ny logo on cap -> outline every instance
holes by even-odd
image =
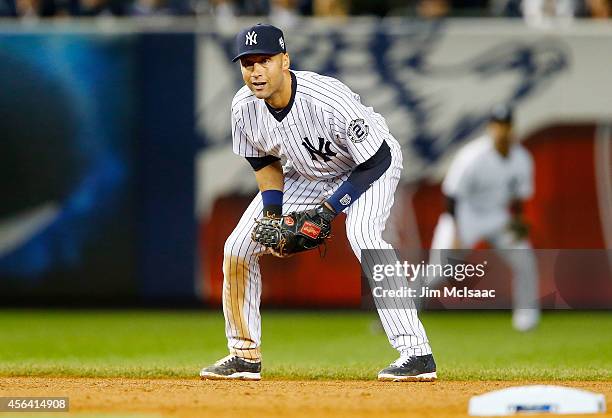
[[[279,43],[281,47],[284,50],[285,49],[284,42],[283,38],[281,36],[279,39]]]
[[[247,32],[246,37],[245,45],[249,45],[248,46],[257,44],[257,33],[254,31],[250,31],[252,32]]]

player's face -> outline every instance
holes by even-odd
[[[284,78],[284,70],[288,70],[289,66],[289,62],[287,54],[280,53],[272,56],[268,55],[251,55],[245,56],[240,59],[243,78],[245,83],[258,99],[268,99],[277,92],[282,86]]]
[[[509,151],[512,144],[513,139],[512,132],[512,123],[494,122],[489,123],[489,130],[494,141],[496,149],[503,155],[507,155]]]

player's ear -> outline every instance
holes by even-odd
[[[288,53],[284,53],[282,59],[282,67],[284,70],[288,70],[290,66],[290,58]]]

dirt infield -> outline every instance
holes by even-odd
[[[0,377],[0,396],[69,396],[71,415],[90,417],[89,413],[111,414],[118,417],[136,414],[140,417],[159,416],[194,418],[209,417],[368,417],[467,417],[467,403],[471,396],[492,390],[523,384],[548,383],[544,382],[522,382],[484,381],[472,382],[440,381],[433,383],[386,383],[371,381],[300,381],[266,380],[259,382],[228,382],[172,379],[64,378]],[[605,393],[608,411],[612,408],[612,382],[564,382],[560,384]],[[612,411],[608,413],[599,416],[612,417]]]

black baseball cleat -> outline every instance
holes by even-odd
[[[409,355],[402,353],[400,357],[389,366],[378,373],[378,381],[435,381],[437,378],[435,361],[431,354],[422,356]]]
[[[237,380],[252,380],[256,381],[261,379],[261,362],[251,362],[233,355],[229,355],[217,361],[213,366],[203,368],[200,372],[200,376],[202,380],[228,380],[232,379]]]

